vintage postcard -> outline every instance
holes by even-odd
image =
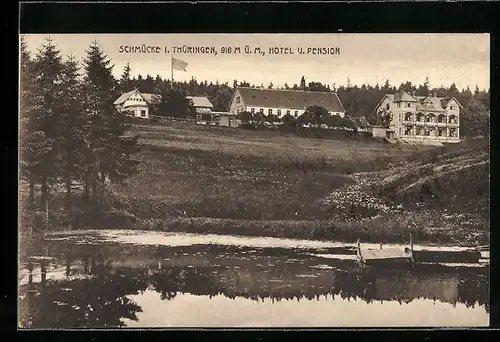
[[[488,34],[28,34],[20,36],[19,228],[18,319],[20,329],[124,328],[275,327],[325,328],[368,327],[484,327],[489,325],[490,175],[490,38]]]

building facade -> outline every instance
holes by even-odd
[[[121,95],[113,104],[121,111],[126,111],[130,116],[147,119],[150,117],[150,107],[152,100],[155,95],[151,94],[142,93],[137,89],[128,92]]]
[[[305,91],[268,89],[258,88],[238,87],[232,97],[229,108],[229,114],[236,115],[242,112],[258,113],[259,112],[265,115],[276,115],[281,118],[286,115],[290,115],[294,117],[298,117],[303,114],[306,109],[311,106],[319,106],[324,108],[332,115],[338,115],[344,118],[345,110],[341,102],[336,93]]]
[[[140,92],[137,88],[133,90],[123,94],[113,103],[121,111],[126,111],[130,116],[147,119],[150,118],[150,107],[154,99],[159,99],[159,95],[155,94],[145,93]],[[214,107],[207,97],[191,96],[185,97],[191,101],[199,117],[203,114],[207,114],[211,115],[213,107]]]
[[[206,113],[210,114],[212,111],[214,107],[213,105],[207,97],[197,96],[187,96],[186,98],[192,101],[193,105],[195,109],[198,114],[202,114]]]
[[[391,114],[392,119],[386,132],[386,137],[390,139],[398,139],[403,141],[430,144],[451,143],[460,141],[459,135],[460,113],[462,106],[456,98],[438,97],[434,95],[426,96],[417,96],[403,92],[399,92],[394,94],[386,94],[379,103],[375,109],[377,115]]]

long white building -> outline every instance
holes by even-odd
[[[303,114],[308,107],[316,105],[324,108],[332,115],[337,115],[344,117],[346,112],[339,98],[336,93],[308,91],[267,89],[259,88],[238,87],[235,91],[230,102],[229,111],[232,115],[236,115],[242,112],[247,112],[254,113],[259,112],[265,115],[276,115],[281,118],[286,115],[297,117]]]

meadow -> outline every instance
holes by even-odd
[[[457,199],[454,193],[445,197],[428,193],[429,184],[455,178],[443,173],[443,167],[430,172],[429,165],[468,153],[484,159],[477,146],[467,150],[464,145],[436,148],[421,146],[383,144],[365,135],[342,132],[311,131],[306,133],[254,130],[220,127],[205,127],[189,123],[135,124],[132,133],[140,134],[143,150],[139,156],[141,163],[139,173],[120,186],[113,186],[113,207],[129,218],[126,225],[135,228],[196,233],[209,233],[317,239],[354,240],[359,237],[365,241],[396,242],[408,241],[408,232],[413,232],[418,240],[427,242],[464,244],[487,243],[489,236],[489,223],[484,215],[467,216],[469,212],[464,206],[453,209],[451,205]],[[460,195],[467,198],[475,188],[474,177],[469,184],[469,189]],[[406,196],[405,193],[426,193],[427,198]],[[477,195],[486,200],[480,203],[489,205],[489,195],[483,192]],[[484,191],[484,177],[479,181]],[[485,175],[484,169],[473,171]],[[438,204],[431,200],[440,197]],[[403,194],[396,189],[406,189]],[[455,176],[459,170],[451,170]]]

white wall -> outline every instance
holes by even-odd
[[[265,107],[247,106],[243,105],[231,109],[231,114],[237,114],[246,111],[252,113],[252,109],[256,113],[262,110],[264,115],[266,116],[270,114],[269,111],[271,110],[273,115],[277,115],[280,118],[287,115],[287,110],[292,117],[298,117],[302,115],[305,111],[305,109],[280,108],[274,107]],[[340,112],[329,112],[330,115],[338,115],[344,117],[346,113]],[[278,115],[278,110],[280,112]]]

